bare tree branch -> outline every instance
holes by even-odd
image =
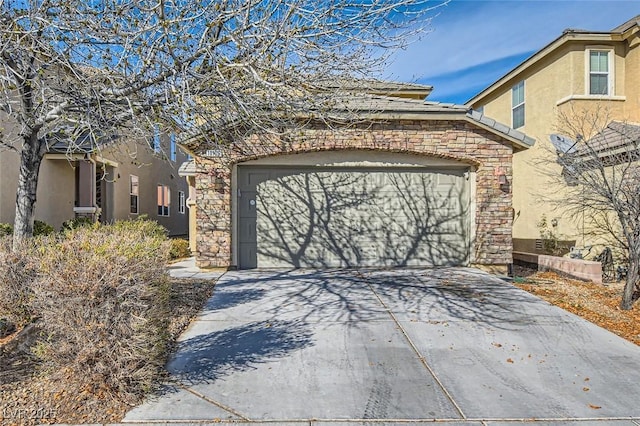
[[[541,164],[547,175],[555,178],[558,185],[564,188],[553,201],[564,208],[577,220],[583,220],[586,234],[612,245],[621,261],[628,264],[627,279],[621,302],[622,309],[630,309],[640,295],[640,125],[636,124],[610,120],[609,111],[600,106],[587,110],[573,109],[560,113],[558,127],[562,133],[575,140],[575,144],[569,151],[549,153],[555,156],[562,172],[558,173]]]
[[[333,98],[327,93],[319,95],[318,89],[327,81],[346,81],[371,75],[381,69],[390,53],[426,31],[433,8],[449,1],[403,0],[330,1],[294,0],[144,0],[90,2],[78,0],[0,0],[0,108],[15,124],[17,131],[2,134],[2,145],[20,151],[22,167],[19,182],[15,235],[16,241],[31,235],[39,166],[51,135],[122,134],[144,141],[157,123],[169,123],[192,135],[199,132],[202,136],[190,149],[203,150],[210,145],[226,144],[238,132],[272,132],[289,127],[287,117],[313,113],[314,119],[324,120]],[[69,152],[82,148],[76,140],[68,138]],[[96,141],[114,139],[95,137]]]

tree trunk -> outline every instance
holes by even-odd
[[[634,297],[640,289],[638,287],[640,284],[640,250],[629,249],[629,263],[625,287],[624,287],[622,300],[620,308],[624,310],[630,310],[635,302]]]
[[[45,144],[39,142],[36,135],[24,136],[24,143],[20,158],[20,167],[16,197],[16,205],[13,240],[13,248],[16,249],[20,242],[29,237],[33,236],[33,231],[36,199],[39,171],[45,152]]]

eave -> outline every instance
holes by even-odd
[[[596,44],[601,43],[609,43],[622,42],[638,32],[638,27],[636,26],[622,33],[600,32],[586,32],[574,30],[567,31],[518,65],[496,81],[473,97],[466,101],[465,105],[472,106],[494,93],[501,87],[517,77],[535,64],[561,47],[569,43],[576,42],[587,42]]]

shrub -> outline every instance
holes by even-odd
[[[189,246],[189,241],[181,238],[171,239],[170,258],[173,259],[177,259],[187,257],[189,257],[191,254]]]
[[[9,224],[5,223],[0,223],[0,237],[8,236],[13,234],[13,226]]]
[[[149,390],[166,360],[166,321],[168,314],[169,285],[165,273],[169,247],[163,228],[153,222],[136,220],[95,227],[79,227],[62,234],[45,238],[39,250],[40,264],[38,278],[34,285],[34,304],[42,316],[44,329],[48,336],[41,349],[42,356],[60,369],[69,369],[90,386],[105,386],[107,390],[133,401],[139,395]]]
[[[33,236],[45,236],[50,235],[55,232],[55,229],[50,225],[42,221],[36,220],[34,222],[33,232]]]
[[[60,231],[62,232],[71,230],[79,227],[88,226],[86,227],[92,226],[97,223],[92,218],[86,217],[76,217],[78,218],[71,219],[63,222]]]
[[[24,241],[18,250],[12,252],[12,238],[3,236],[0,240],[0,316],[4,316],[16,324],[23,325],[31,321],[35,315],[32,305],[33,294],[32,289],[32,284],[37,274],[37,264],[32,257],[35,252],[35,243],[31,240]]]
[[[33,230],[33,236],[49,235],[55,232],[54,228],[50,225],[42,221],[35,220]],[[0,223],[0,237],[14,234],[13,233],[13,226],[9,224],[4,223]]]

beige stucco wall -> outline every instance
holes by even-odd
[[[169,159],[169,139],[165,134],[162,138],[163,151],[168,153],[164,156],[154,153],[147,145],[130,143],[122,144],[103,150],[101,156],[117,163],[117,167],[113,169],[113,176],[108,178],[113,181],[113,215],[115,219],[132,219],[144,214],[167,228],[171,235],[188,235],[188,211],[185,207],[185,213],[179,213],[178,204],[178,191],[184,192],[186,201],[189,191],[186,181],[178,175],[178,168],[188,157],[179,149],[174,162]],[[157,215],[157,185],[164,185],[170,187],[170,215],[166,217]],[[130,214],[130,175],[139,176],[139,214]]]
[[[196,228],[197,230],[197,211],[195,183],[195,176],[188,176],[186,180],[189,187],[189,192],[187,200],[188,211],[189,217],[189,247],[192,253],[196,253],[197,247]]]
[[[625,82],[625,90],[624,94],[626,98],[625,107],[625,115],[631,122],[640,123],[640,37],[636,37],[629,41],[627,47],[625,65],[625,72],[624,76]]]
[[[59,229],[63,222],[73,216],[73,210],[75,198],[75,171],[68,161],[61,160],[44,160],[40,172],[40,176],[37,194],[36,213],[36,218],[45,222],[53,226],[54,228]]]
[[[73,216],[73,209],[75,197],[75,171],[68,161],[60,160],[48,160],[44,159],[40,169],[40,176],[36,199],[36,212],[35,219],[43,221],[57,228],[61,226],[62,222]],[[15,206],[17,183],[20,162],[19,155],[13,151],[1,151],[0,156],[0,205],[0,223],[13,223],[15,216]]]
[[[536,145],[531,149],[515,153],[513,160],[513,204],[515,212],[513,239],[540,239],[540,230],[537,225],[544,214],[548,220],[557,219],[558,225],[553,230],[561,239],[576,240],[578,245],[584,245],[581,221],[572,219],[562,207],[564,185],[558,183],[558,177],[561,170],[555,162],[556,158],[555,150],[549,141],[549,136],[554,133],[563,133],[562,128],[566,127],[559,118],[559,113],[579,115],[585,110],[598,111],[603,118],[602,127],[612,120],[640,122],[639,106],[640,94],[640,48],[631,48],[624,42],[603,42],[573,41],[565,44],[503,83],[490,93],[478,99],[471,106],[475,108],[484,107],[484,114],[506,124],[511,124],[511,88],[520,81],[525,80],[525,125],[517,129],[536,139]],[[615,58],[615,92],[610,96],[587,96],[586,48],[614,48]]]
[[[4,177],[15,174],[18,164],[13,159],[9,152],[5,150],[0,150],[0,223],[9,223],[13,217],[15,209],[15,189],[11,179]]]
[[[129,213],[129,176],[133,174],[138,176],[140,181],[140,214],[146,214],[151,219],[156,220],[168,229],[171,236],[188,235],[188,209],[183,213],[178,212],[178,191],[184,191],[186,200],[188,193],[188,186],[185,180],[179,177],[177,171],[180,165],[188,156],[178,149],[176,161],[171,161],[167,158],[169,151],[169,139],[165,136],[162,141],[163,149],[167,154],[166,158],[153,153],[151,149],[144,144],[138,144],[131,142],[120,142],[99,152],[92,157],[99,161],[104,160],[108,166],[104,186],[106,191],[103,195],[112,206],[106,217],[111,220],[119,220],[138,217]],[[48,156],[43,160],[40,172],[36,206],[36,219],[41,220],[59,229],[64,221],[74,217],[75,191],[75,171],[73,161],[55,156]],[[3,150],[0,154],[0,223],[13,223],[15,216],[15,198],[19,168],[19,154],[13,151]],[[169,217],[162,217],[157,214],[157,184],[169,185],[171,194],[171,209]]]

